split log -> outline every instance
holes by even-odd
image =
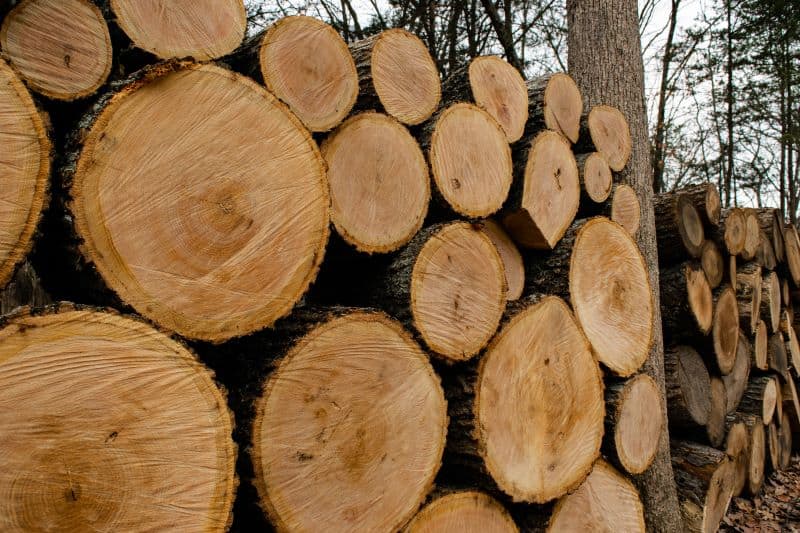
[[[745,235],[744,246],[740,254],[742,258],[748,261],[754,259],[759,248],[761,237],[761,233],[757,216],[753,212],[752,210],[745,210]]]
[[[800,239],[795,225],[788,224],[784,232],[784,240],[786,261],[790,275],[795,287],[800,287]]]
[[[711,288],[713,289],[719,286],[723,280],[725,272],[725,266],[722,254],[716,244],[712,241],[707,239],[703,244],[701,250],[701,265]],[[735,270],[735,262],[733,267]]]
[[[765,427],[762,420],[759,416],[737,413],[735,419],[744,423],[747,428],[749,441],[748,446],[748,470],[746,487],[748,492],[751,496],[757,496],[763,485],[765,468],[766,452]]]
[[[633,474],[641,474],[650,466],[656,454],[663,423],[663,415],[661,411],[660,394],[653,379],[645,374],[640,374],[626,381],[616,381],[608,384],[605,391],[606,407],[606,428],[603,446],[604,455],[612,459],[624,470]]]
[[[596,203],[602,203],[606,201],[611,194],[613,182],[613,178],[612,173],[607,161],[603,155],[597,152],[593,152],[586,154],[580,154],[575,156],[579,172],[579,179],[581,187],[583,203],[593,202]]]
[[[0,523],[3,530],[36,531],[142,530],[146,529],[191,531],[228,529],[236,487],[236,448],[231,437],[233,424],[224,393],[216,386],[213,376],[184,346],[142,322],[112,313],[62,306],[35,313],[26,311],[5,320],[0,336],[0,427],[4,428],[0,448],[4,466],[0,474],[0,492],[9,496],[0,500]]]
[[[525,147],[518,161],[525,161],[524,169],[517,165],[513,183],[506,202],[503,223],[516,242],[525,247],[548,250],[553,249],[573,221],[577,212],[580,196],[580,187],[577,165],[568,142],[561,134],[551,131],[545,131],[530,140],[526,136],[521,142]],[[484,142],[476,148],[476,153],[485,154],[487,149]],[[477,175],[476,179],[487,180],[487,173]],[[470,161],[468,166],[473,167],[474,163]]]
[[[595,463],[590,474],[578,490],[560,499],[555,506],[548,527],[547,532],[574,531],[610,531],[645,532],[644,511],[637,489],[629,480],[610,465],[601,459]]]
[[[359,108],[382,110],[404,124],[413,125],[420,124],[430,118],[438,107],[441,97],[441,84],[436,65],[424,43],[416,36],[402,28],[393,28],[351,44],[350,49],[356,64],[359,78]]]
[[[755,261],[767,270],[774,270],[777,265],[774,249],[771,241],[763,230],[760,230],[760,236],[758,240],[758,247],[755,256]]]
[[[678,192],[673,194],[659,195],[655,197],[654,205],[659,258],[659,263],[664,266],[673,264],[687,257],[700,258],[705,237],[703,226],[698,210],[692,202],[691,198]],[[680,241],[682,246],[677,245]]]
[[[732,461],[734,468],[733,497],[739,496],[743,491],[748,478],[749,463],[748,465],[749,453],[748,447],[750,439],[747,427],[745,423],[734,419],[730,426],[726,440],[725,447],[725,452]]]
[[[522,295],[525,283],[525,266],[521,254],[513,241],[500,224],[491,219],[487,219],[482,222],[482,228],[484,232],[490,239],[497,249],[499,253],[503,263],[507,287],[507,301],[513,301],[519,299]]]
[[[743,413],[760,417],[764,425],[769,424],[772,419],[776,409],[778,394],[778,384],[775,378],[769,374],[765,376],[751,376],[741,400],[738,409]]]
[[[219,342],[267,327],[289,312],[316,276],[328,238],[328,189],[324,162],[311,136],[294,115],[265,89],[246,78],[210,64],[168,62],[142,72],[114,94],[100,100],[75,133],[73,147],[62,174],[73,198],[72,211],[84,254],[102,276],[107,286],[140,313],[163,327],[190,338]]]
[[[196,0],[178,3],[161,0],[109,0],[115,21],[136,46],[162,59],[191,57],[198,61],[204,61],[219,58],[232,52],[239,46],[245,36],[247,17],[243,0]]]
[[[779,279],[775,272],[769,272],[763,277],[760,302],[761,304],[760,315],[769,319],[769,324],[773,333],[778,332],[780,328],[781,312],[782,307],[781,302],[781,287]]]
[[[112,64],[112,46],[108,28],[101,10],[89,0],[30,0],[19,4],[6,16],[0,29],[0,44],[4,57],[9,61],[31,89],[49,98],[70,101],[90,96],[104,84],[110,73]]]
[[[442,89],[443,101],[450,103],[473,101],[495,119],[503,130],[509,143],[514,143],[522,137],[528,117],[528,89],[525,81],[518,70],[498,56],[480,56],[471,60],[468,66],[454,70],[445,82]]]
[[[673,441],[671,449],[673,466],[687,530],[708,533],[715,532],[726,512],[733,495],[734,481],[734,464],[725,453],[716,449],[684,441]]]
[[[756,216],[758,217],[760,227],[766,234],[768,240],[772,245],[773,250],[776,262],[781,263],[785,260],[784,248],[783,225],[779,209],[767,208],[755,209]]]
[[[525,130],[525,136],[530,137],[535,135],[544,128],[560,133],[572,143],[578,142],[583,111],[583,100],[579,88],[571,76],[565,73],[554,73],[527,81],[529,106],[528,113],[529,118]],[[598,138],[610,146],[621,133],[617,130],[598,131]],[[599,128],[604,124],[611,128],[615,128],[619,125],[598,120],[597,124]],[[584,150],[588,152],[594,150]]]
[[[443,110],[424,128],[422,144],[429,149],[429,159],[437,192],[450,208],[459,215],[475,218],[491,215],[501,207],[508,196],[513,177],[513,167],[511,151],[503,131],[494,119],[486,112],[472,104],[458,103]],[[575,180],[577,189],[577,170],[575,170]]]
[[[495,333],[505,310],[507,294],[503,262],[496,247],[483,231],[481,225],[464,222],[455,222],[430,226],[419,232],[391,263],[374,293],[375,303],[410,327],[414,327],[430,350],[436,355],[450,361],[467,360],[483,349]]]
[[[695,428],[699,426],[705,426],[708,422],[711,409],[711,390],[710,377],[706,367],[701,357],[693,348],[686,346],[677,346],[665,350],[665,379],[668,414],[668,419],[671,429]]]
[[[0,154],[0,166],[3,170],[3,186],[0,190],[0,288],[4,287],[12,278],[18,266],[31,249],[35,230],[46,201],[50,170],[51,145],[45,127],[45,123],[27,90],[9,65],[0,58],[0,144],[3,148]]]
[[[744,248],[747,231],[746,228],[746,219],[744,211],[739,208],[730,208],[721,212],[722,227],[724,228],[724,242],[729,254],[733,255],[737,255],[741,254]]]
[[[780,331],[771,335],[768,344],[768,354],[769,368],[778,373],[784,380],[789,379],[788,360],[786,345],[783,335]]]
[[[615,185],[609,212],[609,217],[615,222],[622,226],[631,236],[635,236],[638,231],[639,227],[641,211],[639,200],[635,190],[628,185],[624,184]]]
[[[747,386],[750,373],[752,347],[747,337],[740,330],[734,366],[732,370],[729,374],[722,376],[726,392],[726,413],[730,414],[735,412]]]
[[[430,194],[430,185],[427,163],[418,144],[405,127],[391,117],[373,112],[364,112],[351,117],[326,139],[320,149],[327,164],[331,201],[331,221],[341,237],[360,251],[370,253],[393,251],[408,243],[420,228],[427,213]]]
[[[706,277],[702,270],[698,265],[691,263],[684,263],[667,270],[662,270],[660,274],[660,298],[662,309],[662,320],[665,337],[670,338],[693,336],[695,330],[706,336],[711,330],[714,315],[713,296]]]
[[[471,484],[490,490],[498,487],[515,501],[544,503],[575,489],[586,477],[599,454],[603,431],[604,405],[600,369],[568,306],[560,298],[536,296],[520,302],[521,309],[503,326],[483,356],[479,365],[472,362],[464,372],[443,375],[450,416],[446,463]]]
[[[309,130],[315,132],[328,131],[340,124],[350,112],[358,98],[359,79],[355,64],[347,45],[338,33],[328,24],[309,16],[290,16],[279,19],[264,31],[250,38],[237,52],[234,61],[242,64],[242,68],[245,73],[263,81],[267,89],[284,102]]]
[[[704,223],[708,226],[717,226],[720,224],[721,202],[718,188],[710,183],[702,183],[704,184],[691,185],[683,188],[676,192],[688,196],[696,207]]]
[[[413,516],[429,491],[442,459],[447,423],[446,403],[440,383],[424,351],[397,322],[380,313],[355,311],[331,319],[322,313],[309,313],[302,319],[312,330],[289,321],[281,343],[292,344],[265,384],[262,396],[257,401],[253,426],[251,455],[254,468],[254,481],[262,505],[279,530],[345,529],[356,523],[368,530],[397,530]],[[288,339],[291,330],[300,340]],[[309,501],[318,502],[314,507],[305,505]],[[265,346],[265,353],[275,349]]]
[[[769,337],[766,324],[763,320],[759,320],[754,337],[753,346],[753,360],[752,367],[762,371],[766,371],[769,369],[768,356],[768,349]]]
[[[632,152],[632,141],[628,121],[622,112],[615,107],[607,105],[596,105],[589,110],[588,114],[581,118],[581,133],[576,149],[577,153],[596,151],[604,155],[613,171],[619,172],[623,170],[627,164]]]
[[[754,262],[750,262],[743,265],[739,265],[737,269],[737,285],[736,296],[738,303],[738,314],[741,321],[741,326],[744,331],[753,334],[756,330],[760,318],[760,314],[762,287],[763,280],[761,267]]]
[[[446,494],[435,499],[424,507],[414,518],[403,531],[407,533],[517,533],[519,530],[506,509],[496,500],[483,492],[473,491],[460,491]]]

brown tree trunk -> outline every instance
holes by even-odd
[[[637,2],[633,0],[567,0],[569,69],[589,106],[608,103],[617,105],[628,120],[633,144],[633,152],[627,167],[621,174],[621,180],[633,186],[639,196],[642,209],[637,241],[643,253],[650,275],[650,284],[655,304],[653,341],[650,353],[643,369],[653,378],[662,392],[664,385],[663,339],[659,325],[661,321],[655,224],[652,202],[653,197],[649,142],[644,103],[644,78],[638,22]],[[669,532],[682,530],[682,523],[670,458],[669,437],[665,422],[657,456],[649,469],[634,480],[640,489],[648,527],[652,531]],[[665,395],[661,409],[666,417]]]

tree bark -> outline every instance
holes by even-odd
[[[626,117],[630,126],[633,148],[631,160],[621,175],[621,181],[628,183],[637,190],[642,208],[640,226],[637,238],[648,268],[655,309],[654,318],[654,338],[649,356],[643,370],[652,377],[663,392],[664,384],[664,354],[661,327],[658,269],[654,213],[652,207],[653,193],[648,132],[644,102],[644,76],[638,22],[637,4],[635,0],[567,0],[569,68],[589,106],[605,103],[617,105]],[[674,478],[670,461],[669,436],[665,420],[658,453],[650,469],[634,479],[641,492],[648,527],[651,531],[669,532],[682,530],[682,524]],[[662,410],[666,418],[666,400],[664,395]]]

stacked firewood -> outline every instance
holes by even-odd
[[[710,185],[700,185],[665,194],[656,198],[658,240],[661,266],[661,296],[664,337],[673,346],[665,351],[665,367],[673,466],[687,521],[695,530],[715,531],[731,500],[744,492],[757,497],[767,472],[787,467],[800,421],[796,379],[800,370],[800,355],[790,286],[797,286],[800,260],[797,232],[793,225],[785,225],[777,209],[721,209],[717,189]]]

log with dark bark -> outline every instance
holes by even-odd
[[[641,209],[636,191],[628,185],[624,184],[619,184],[614,187],[613,192],[612,200],[608,209],[608,217],[626,229],[631,236],[635,236],[638,231],[641,217]]]
[[[656,231],[658,243],[659,263],[665,267],[687,258],[700,258],[705,237],[703,225],[698,210],[688,195],[678,194],[660,195],[655,198],[654,206],[656,221]]]
[[[168,62],[145,70],[99,101],[82,121],[62,170],[63,185],[72,197],[71,211],[85,257],[120,298],[149,319],[186,337],[219,342],[267,327],[289,312],[315,278],[328,238],[328,188],[324,162],[312,138],[296,117],[268,91],[246,78],[211,64]]]
[[[440,383],[424,351],[401,325],[380,312],[346,311],[331,319],[327,311],[309,312],[280,324],[288,329],[273,337],[283,346],[290,346],[267,380],[261,396],[257,399],[251,439],[254,480],[261,504],[279,530],[344,529],[356,522],[367,530],[397,530],[412,517],[428,493],[441,463],[447,426],[446,403]],[[280,354],[279,349],[266,344],[262,349],[266,358]],[[307,501],[314,501],[318,504],[309,508]]]
[[[350,49],[356,64],[359,78],[359,99],[357,103],[358,108],[382,110],[404,124],[413,125],[420,124],[431,117],[438,107],[441,97],[441,84],[436,65],[424,43],[416,36],[401,28],[393,28],[351,44]]]
[[[673,467],[684,514],[686,531],[712,533],[716,531],[722,518],[725,514],[732,497],[735,481],[734,464],[725,453],[716,449],[685,441],[673,441],[671,450]]]
[[[582,204],[586,204],[590,202],[599,203],[605,202],[611,194],[613,182],[613,178],[612,173],[607,161],[603,155],[597,152],[592,152],[587,154],[580,154],[575,156],[579,172],[579,180],[581,185],[582,199]]]
[[[479,223],[455,222],[430,226],[421,231],[392,261],[373,292],[374,303],[402,321],[409,329],[414,328],[428,348],[436,355],[450,361],[467,360],[483,349],[495,333],[506,306],[507,290],[502,257]]]
[[[720,224],[721,202],[718,188],[710,183],[704,183],[688,186],[668,194],[683,194],[689,197],[697,208],[700,215],[704,223],[708,226],[717,226]]]
[[[560,133],[572,143],[579,142],[580,122],[583,111],[583,100],[579,89],[572,77],[564,73],[554,73],[527,81],[529,106],[528,111],[529,118],[525,128],[525,136],[530,137],[537,134],[541,129],[545,128]],[[611,138],[613,134],[606,134],[606,139]]]
[[[0,528],[7,531],[163,530],[195,531],[228,529],[237,484],[234,472],[237,451],[231,436],[234,424],[223,392],[217,386],[212,375],[185,346],[141,321],[111,313],[63,305],[34,312],[26,310],[3,321],[0,349],[0,425],[4,429],[0,447],[4,467],[0,472],[0,493],[11,495],[0,500]]]
[[[729,374],[722,376],[725,387],[727,400],[726,403],[726,412],[729,414],[735,412],[747,386],[750,374],[752,345],[745,334],[740,331],[734,366],[732,370]]]
[[[46,129],[46,121],[36,107],[32,98],[11,67],[0,58],[0,143],[3,147],[0,157],[0,165],[3,169],[3,186],[0,193],[0,205],[4,206],[0,212],[0,288],[4,287],[12,278],[18,266],[31,249],[35,230],[46,202],[50,169],[51,146]]]
[[[665,350],[665,379],[667,398],[668,418],[670,427],[674,429],[693,428],[704,426],[708,423],[711,407],[711,387],[709,373],[700,355],[692,348],[688,346],[676,346]]]
[[[618,108],[608,105],[596,105],[590,108],[587,114],[581,118],[581,131],[576,152],[596,151],[604,155],[608,161],[610,167],[613,171],[620,172],[625,168],[632,153],[632,139],[629,125],[625,116]]]
[[[771,375],[757,375],[751,377],[746,388],[739,405],[738,410],[742,413],[753,415],[760,417],[764,425],[767,425],[772,419],[775,412],[779,390],[777,380]]]
[[[533,137],[524,137],[520,142],[523,147],[517,159],[513,182],[504,210],[503,223],[514,239],[524,247],[548,250],[554,248],[574,219],[577,212],[580,196],[579,171],[567,139],[555,131],[544,131]],[[475,148],[478,153],[485,154],[486,146]],[[482,174],[475,179],[486,180],[486,176]]]
[[[667,270],[662,270],[660,274],[660,295],[662,307],[662,321],[665,337],[669,339],[692,337],[698,332],[706,336],[711,330],[714,315],[713,296],[706,277],[699,265],[690,262],[680,264]]]
[[[106,82],[112,68],[112,44],[108,28],[102,12],[89,0],[29,0],[19,4],[6,16],[0,29],[0,45],[5,59],[9,61],[31,89],[48,98],[70,101],[90,96]]]
[[[446,493],[435,498],[422,509],[403,530],[406,533],[482,533],[486,532],[501,533],[515,533],[519,531],[508,511],[495,499],[483,492],[469,490]]]
[[[442,100],[448,103],[473,101],[480,107],[485,110],[496,120],[503,130],[509,143],[514,143],[522,137],[528,118],[528,89],[525,81],[518,70],[498,56],[480,56],[471,60],[468,66],[456,69],[450,74],[443,84],[442,93]]]
[[[640,374],[626,381],[613,381],[607,384],[605,391],[606,407],[606,428],[603,446],[604,455],[614,461],[618,467],[631,474],[640,474],[648,468],[655,456],[661,432],[663,418],[658,390],[653,379],[644,374]]]
[[[751,334],[755,332],[761,318],[760,314],[762,287],[763,282],[761,266],[753,262],[737,265],[737,285],[736,296],[738,303],[738,313],[742,329],[746,332]]]
[[[505,231],[501,225],[492,219],[487,219],[482,222],[482,228],[484,232],[490,239],[498,250],[503,263],[507,287],[507,301],[513,301],[519,299],[522,295],[525,284],[525,266],[519,250],[511,238]]]
[[[418,144],[405,127],[389,116],[373,112],[365,112],[353,116],[335,130],[321,146],[321,152],[326,162],[331,201],[331,221],[343,239],[360,251],[370,253],[393,251],[408,243],[421,227],[427,213],[430,196],[430,182],[426,160]]]
[[[515,304],[522,310],[512,314],[482,357],[479,365],[473,362],[443,371],[443,382],[448,401],[450,420],[445,464],[452,472],[442,471],[449,477],[458,477],[487,490],[499,488],[516,501],[544,503],[575,489],[585,478],[599,454],[603,431],[604,407],[600,369],[568,306],[559,298],[535,296]]]
[[[490,215],[497,211],[507,199],[513,178],[513,166],[511,150],[501,127],[487,112],[472,104],[456,103],[444,109],[424,126],[421,141],[423,148],[427,149],[436,190],[438,203],[443,204],[456,213],[465,217],[478,218]],[[575,186],[577,189],[577,169],[575,169]]]
[[[701,255],[701,265],[711,288],[713,289],[719,286],[723,280],[726,268],[723,257],[716,243],[708,239],[702,244]]]
[[[744,211],[739,208],[731,208],[721,211],[721,217],[722,227],[724,231],[724,240],[728,253],[732,255],[739,255],[744,250],[746,235],[746,219]]]

